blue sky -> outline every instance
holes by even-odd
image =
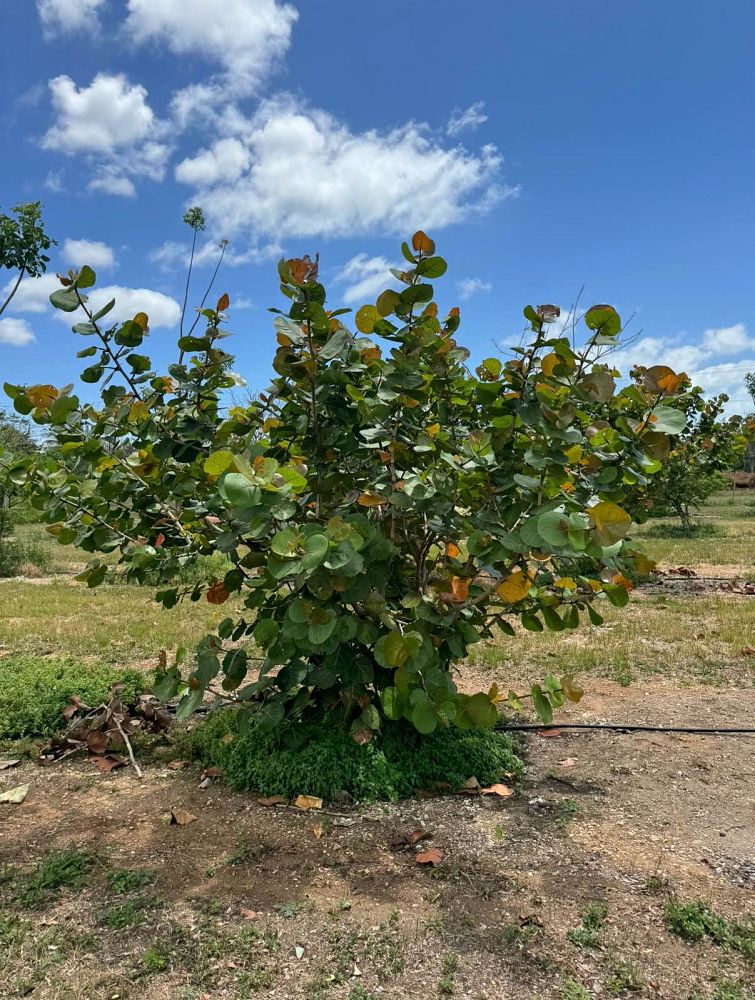
[[[142,308],[150,314],[152,358],[167,363],[181,294],[187,233],[179,221],[187,205],[202,204],[209,221],[195,288],[209,271],[217,238],[232,241],[217,291],[229,291],[237,368],[254,388],[265,387],[274,341],[268,306],[279,305],[275,259],[318,251],[331,305],[362,305],[391,282],[386,269],[399,258],[399,240],[421,226],[433,235],[451,267],[437,287],[441,304],[462,306],[462,339],[479,359],[518,339],[523,304],[550,301],[568,307],[585,285],[581,303],[612,302],[640,336],[617,357],[620,364],[661,362],[690,372],[710,392],[729,391],[732,411],[748,408],[743,373],[755,369],[754,265],[755,83],[752,61],[755,9],[750,0],[728,0],[716,5],[690,0],[516,4],[510,0],[373,0],[30,0],[5,6],[2,64],[0,211],[22,200],[43,199],[48,229],[59,240],[50,273],[87,262],[97,269],[98,284],[114,291],[124,316]],[[45,303],[54,277],[26,282],[0,323],[0,380],[61,383],[76,379],[80,341]]]

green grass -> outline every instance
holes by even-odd
[[[108,907],[103,911],[100,917],[100,924],[111,929],[121,930],[141,924],[147,912],[156,909],[160,906],[159,902],[151,897],[141,897]]]
[[[572,979],[567,979],[564,983],[561,992],[561,1000],[591,1000],[592,995],[583,985]]]
[[[699,900],[687,902],[672,900],[666,906],[664,914],[667,928],[673,933],[691,942],[698,942],[708,938],[720,946],[738,951],[749,961],[755,961],[755,920],[747,918],[743,921],[731,921],[716,913],[705,901]]]
[[[40,861],[35,870],[31,875],[21,893],[19,900],[23,906],[35,909],[42,907],[62,888],[80,889],[86,885],[91,875],[96,859],[92,852],[74,849],[67,849],[50,853]]]
[[[78,695],[84,703],[94,707],[108,698],[109,689],[117,682],[125,684],[120,697],[127,703],[133,703],[150,682],[147,675],[134,670],[118,670],[102,665],[84,665],[74,660],[48,659],[32,656],[12,656],[0,657],[0,741],[50,736],[66,725],[62,713],[73,695]]]
[[[755,663],[740,654],[743,646],[751,645],[755,624],[755,606],[744,598],[720,594],[673,597],[640,595],[635,592],[627,608],[617,609],[600,604],[606,623],[598,628],[585,623],[575,631],[531,633],[521,630],[513,640],[503,636],[488,644],[474,647],[471,663],[505,677],[507,687],[528,687],[533,678],[555,672],[610,678],[625,686],[638,677],[656,675],[685,682],[724,684],[735,682],[751,683],[755,675]]]
[[[694,523],[688,526],[678,523],[665,521],[660,523],[652,523],[644,525],[643,537],[647,539],[701,539],[726,537],[727,533],[720,524],[711,522]]]
[[[586,907],[581,916],[581,922],[579,926],[568,931],[566,936],[570,942],[581,949],[588,948],[596,948],[599,942],[599,933],[607,916],[607,906],[602,903],[591,903]]]
[[[92,590],[63,579],[45,584],[20,583],[0,585],[0,652],[60,655],[89,658],[113,664],[129,664],[150,659],[155,662],[160,649],[173,650],[180,645],[190,648],[229,614],[228,603],[221,608],[202,603],[184,602],[167,611],[154,603],[152,588],[122,585],[102,587]]]
[[[328,724],[309,731],[309,742],[294,749],[283,747],[245,712],[222,709],[214,713],[195,729],[187,741],[187,751],[208,764],[220,767],[229,785],[239,789],[250,789],[265,795],[281,794],[290,797],[305,793],[331,800],[344,790],[360,801],[394,800],[408,796],[417,789],[433,788],[437,782],[445,782],[456,789],[474,775],[483,786],[499,781],[504,773],[521,773],[521,765],[510,740],[502,734],[486,730],[439,730],[423,738],[410,726],[391,723],[365,747],[356,744],[347,731]]]
[[[156,878],[155,872],[142,869],[121,869],[108,872],[106,880],[109,890],[118,896],[138,891],[152,884]]]

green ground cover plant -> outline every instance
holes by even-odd
[[[148,675],[132,669],[120,670],[105,666],[80,663],[72,659],[51,659],[32,656],[11,655],[0,658],[0,741],[51,736],[66,725],[62,712],[75,694],[84,703],[94,707],[108,700],[111,687],[115,684],[123,684],[121,699],[131,705],[149,685]]]

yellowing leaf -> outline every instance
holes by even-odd
[[[559,356],[554,353],[550,353],[542,358],[540,365],[542,372],[547,376],[551,376],[555,368],[561,360]]]
[[[555,580],[553,586],[562,589],[576,589],[577,585],[573,578],[569,577],[562,577]]]
[[[491,686],[488,693],[488,698],[492,704],[496,704],[505,700],[506,700],[506,696],[499,690],[497,683],[494,682]]]
[[[630,515],[616,504],[606,501],[601,501],[587,511],[595,529],[599,543],[604,546],[611,546],[626,536],[632,523]]]
[[[573,703],[578,703],[583,696],[584,690],[574,679],[565,674],[560,680],[560,684],[561,692],[567,700]]]
[[[365,492],[360,494],[356,502],[361,506],[366,507],[377,507],[386,505],[388,502],[385,498],[379,495]]]
[[[438,423],[434,423],[426,428],[426,432],[431,438],[435,438],[441,429],[441,425]]]
[[[133,322],[137,324],[142,330],[142,331],[146,332],[148,328],[148,315],[143,312],[139,312],[133,317]]]
[[[147,419],[149,416],[149,409],[146,403],[141,400],[137,400],[130,406],[128,416],[128,423],[137,423]]]
[[[30,403],[36,408],[48,408],[57,398],[59,394],[57,389],[51,385],[36,385],[28,388],[25,394]]]
[[[504,601],[508,603],[516,603],[524,598],[527,594],[531,586],[531,580],[529,576],[520,571],[515,571],[499,583],[496,589],[499,597]]]
[[[373,332],[376,323],[382,319],[375,305],[365,305],[357,311],[355,318],[355,324],[358,330],[362,333],[369,334]]]

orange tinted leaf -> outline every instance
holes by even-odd
[[[435,242],[425,234],[422,230],[418,230],[412,237],[412,246],[415,251],[427,255],[432,255],[435,251]]]
[[[513,789],[501,783],[497,783],[481,790],[481,795],[495,795],[499,797],[510,797],[513,793]]]
[[[464,602],[468,597],[470,582],[469,580],[454,576],[451,580],[451,591],[454,601]]]
[[[30,403],[36,408],[48,408],[57,398],[59,394],[57,389],[51,385],[37,385],[29,387],[26,391],[25,394]]]
[[[460,548],[456,544],[452,542],[448,542],[446,546],[446,553],[448,557],[456,559],[460,556],[461,552]]]
[[[368,493],[365,492],[359,495],[357,502],[360,505],[366,507],[377,507],[386,505],[388,502],[385,498],[376,494]]]
[[[427,865],[434,866],[440,863],[442,859],[442,853],[437,849],[432,849],[427,851],[417,854],[415,858],[416,863],[420,865]]]
[[[216,312],[223,312],[229,308],[230,302],[228,293],[223,293],[217,302],[216,307]]]
[[[306,795],[299,795],[294,801],[293,805],[302,810],[317,810],[322,809],[323,803],[322,799],[314,796]]]
[[[208,603],[215,605],[223,604],[230,596],[225,584],[221,581],[217,581],[208,589],[206,595]]]

